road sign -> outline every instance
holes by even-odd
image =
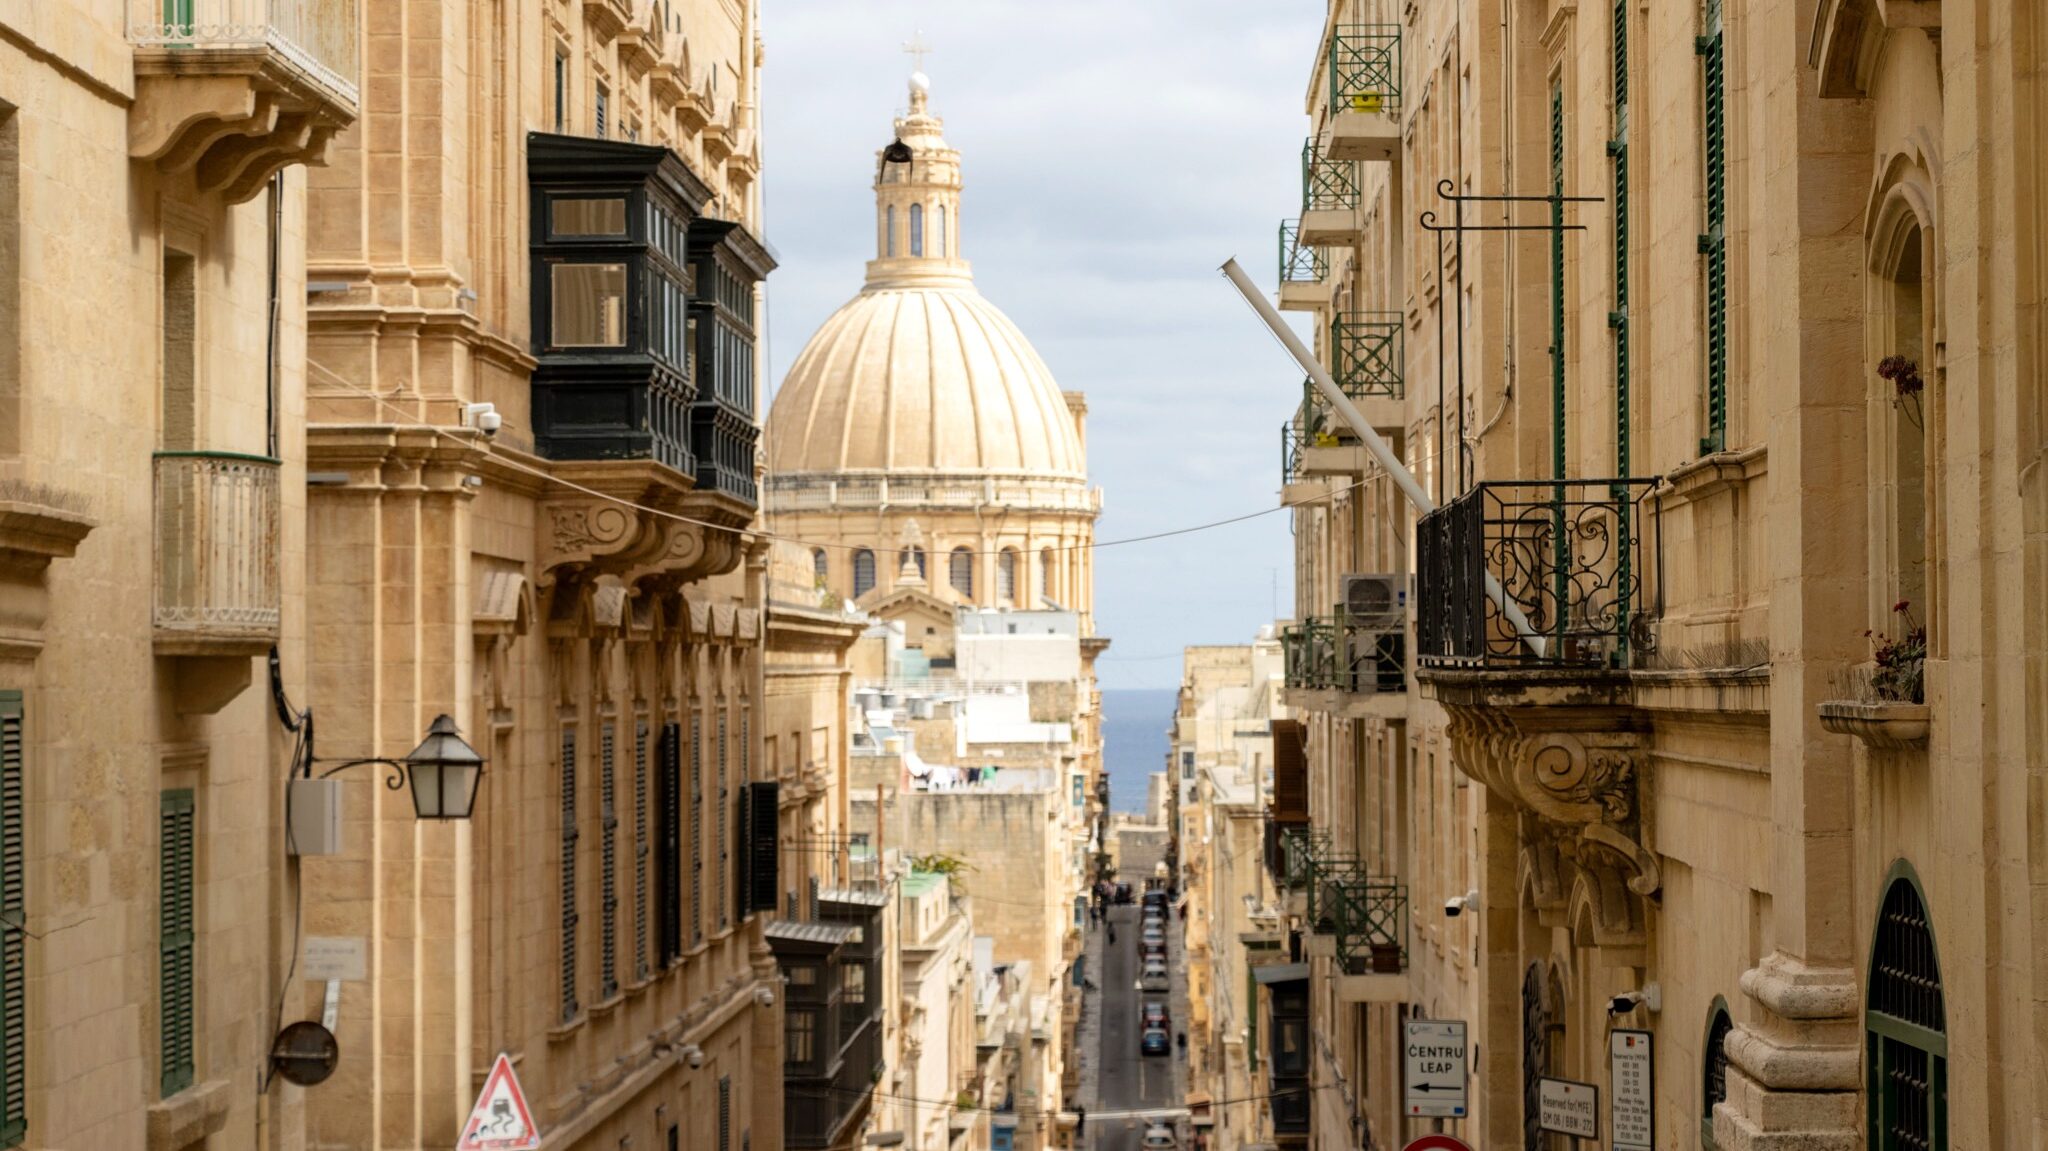
[[[1467,1116],[1467,1053],[1466,1022],[1460,1020],[1407,1019],[1403,1024],[1404,1114],[1408,1116],[1461,1117]]]
[[[454,1151],[537,1151],[540,1146],[539,1134],[508,1056],[500,1053],[481,1090]]]
[[[1418,1137],[1404,1146],[1403,1151],[1472,1151],[1471,1147],[1463,1141],[1453,1136],[1439,1133],[1434,1133]]]
[[[1610,1102],[1609,1127],[1613,1151],[1654,1151],[1653,1036],[1645,1030],[1618,1029],[1610,1032]]]
[[[1583,1138],[1598,1138],[1598,1088],[1589,1084],[1545,1077],[1539,1080],[1539,1104],[1538,1125],[1541,1130]]]

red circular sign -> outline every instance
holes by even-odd
[[[1433,1133],[1421,1136],[1405,1145],[1403,1151],[1472,1151],[1469,1145],[1454,1136],[1438,1133]]]

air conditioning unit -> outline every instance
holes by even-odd
[[[1377,632],[1399,631],[1404,627],[1407,607],[1407,580],[1399,574],[1373,573],[1367,574],[1351,573],[1340,576],[1340,598],[1336,608],[1355,626]]]

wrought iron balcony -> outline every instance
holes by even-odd
[[[1301,243],[1312,245],[1346,245],[1358,242],[1361,234],[1359,207],[1361,195],[1357,161],[1333,159],[1326,155],[1315,137],[1310,137],[1304,143],[1301,157],[1302,213],[1299,219],[1298,236]]]
[[[1322,283],[1328,275],[1328,263],[1326,255],[1319,247],[1304,243],[1299,236],[1300,220],[1296,219],[1282,219],[1279,226],[1279,281],[1284,291],[1289,284]]]
[[[1407,970],[1407,895],[1405,885],[1386,877],[1370,876],[1361,870],[1345,874],[1334,870],[1317,884],[1322,890],[1318,910],[1328,915],[1313,921],[1320,932],[1326,922],[1333,937],[1339,972],[1344,975],[1397,974]]]
[[[130,154],[172,172],[191,170],[201,190],[221,193],[230,203],[251,199],[281,167],[296,163],[323,164],[329,140],[357,118],[360,28],[357,0],[127,0],[127,38],[133,46],[137,88],[130,112]]]
[[[1547,666],[1624,670],[1630,667],[1637,623],[1642,617],[1645,553],[1641,506],[1655,479],[1484,482],[1421,519],[1417,526],[1417,634],[1423,664],[1485,668]],[[1526,618],[1529,634],[1525,636],[1486,590],[1487,575],[1497,579],[1506,599]]]
[[[1399,125],[1401,64],[1399,24],[1351,24],[1338,26],[1333,32],[1326,62],[1332,129],[1328,154],[1338,159],[1392,160],[1400,145]]]
[[[1307,618],[1281,631],[1285,668],[1285,686],[1290,689],[1327,690],[1362,693],[1396,693],[1405,691],[1405,637],[1402,631],[1373,628],[1344,615]]]
[[[1404,393],[1404,367],[1402,355],[1402,318],[1399,312],[1352,311],[1338,314],[1331,322],[1331,374],[1341,390],[1353,400],[1380,398],[1401,400]]]
[[[265,651],[279,636],[281,598],[279,461],[266,457],[214,452],[163,452],[155,457],[155,580],[153,618],[156,651],[168,655],[251,655]]]

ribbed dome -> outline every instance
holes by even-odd
[[[801,353],[774,400],[767,428],[769,469],[780,474],[860,471],[1021,474],[1085,478],[1086,463],[1066,401],[1042,361],[1016,326],[967,282],[953,278],[943,286],[877,288],[865,291],[828,318]]]

